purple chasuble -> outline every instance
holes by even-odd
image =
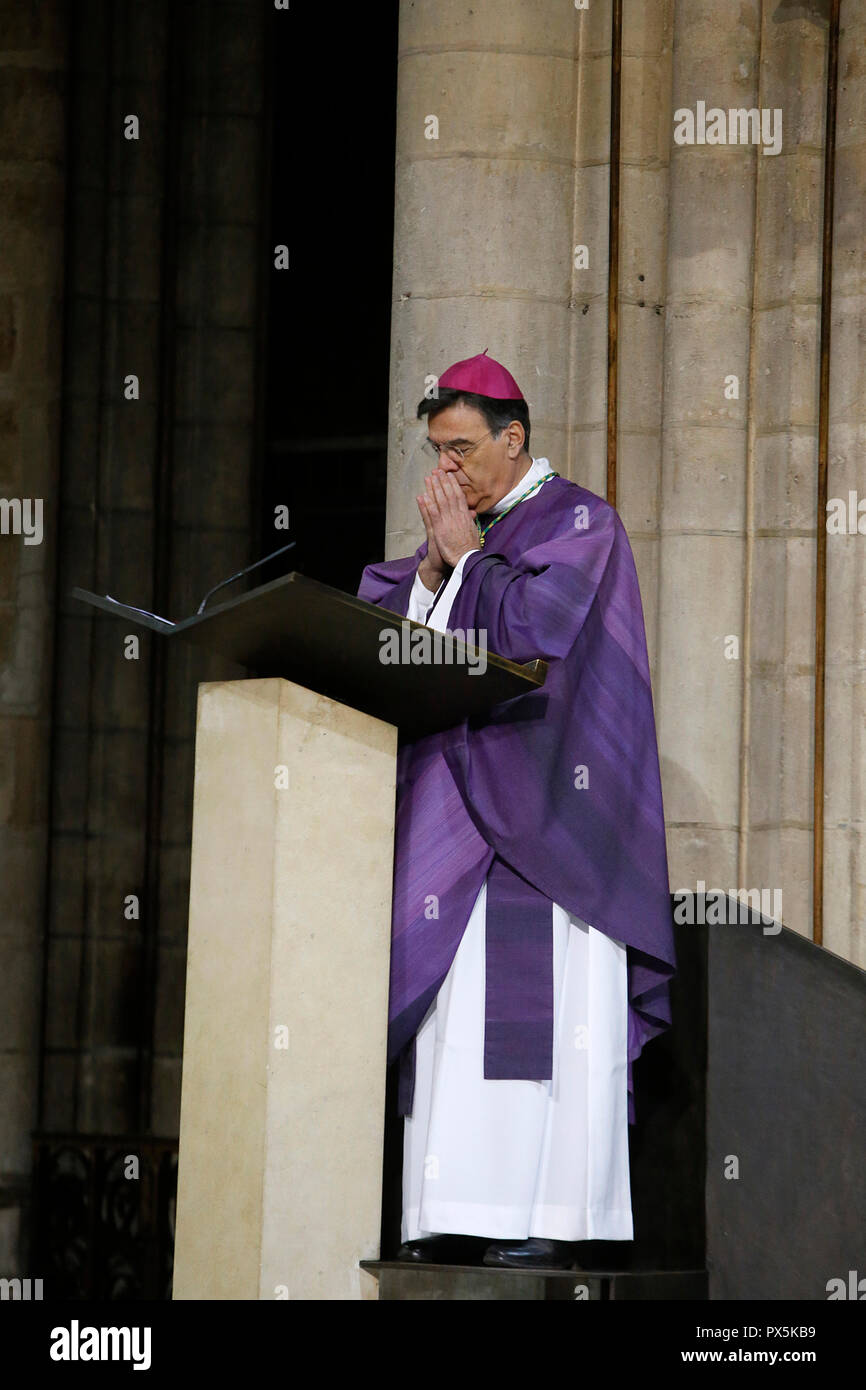
[[[487,716],[412,742],[400,741],[398,772],[389,1015],[389,1062],[400,1057],[400,1111],[411,1114],[415,1034],[448,973],[477,895],[488,874],[485,1077],[546,1080],[551,1076],[552,1012],[552,902],[628,947],[628,1121],[634,1122],[632,1066],[646,1042],[670,1025],[669,981],[676,968],[657,744],[640,592],[628,537],[616,511],[604,499],[559,476],[503,517],[487,535],[485,548],[468,556],[449,618],[449,630],[485,629],[488,650],[519,663],[542,657],[550,664],[544,687],[497,705]],[[424,543],[413,557],[371,565],[364,572],[358,596],[404,617]]]

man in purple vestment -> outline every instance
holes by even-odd
[[[416,1035],[447,978],[482,885],[487,884],[483,1075],[486,1080],[547,1080],[554,1066],[551,903],[627,948],[628,1121],[635,1121],[632,1067],[644,1044],[670,1024],[668,983],[675,969],[661,786],[641,600],[631,548],[619,515],[603,498],[562,477],[528,454],[529,410],[511,373],[484,353],[453,366],[439,378],[437,394],[419,403],[418,418],[428,417],[428,447],[438,463],[417,500],[427,537],[414,556],[366,567],[358,596],[402,616],[446,610],[448,630],[484,632],[488,650],[519,663],[541,658],[549,664],[544,687],[498,705],[488,716],[412,742],[400,743],[389,1013],[389,1061],[400,1061],[400,1113],[412,1114]],[[563,1241],[531,1237],[491,1243],[484,1263],[533,1266],[571,1263]],[[435,1237],[404,1242],[401,1258],[429,1258]]]

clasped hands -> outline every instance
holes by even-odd
[[[416,499],[426,532],[428,547],[427,556],[419,563],[418,574],[426,588],[436,591],[446,574],[467,551],[480,549],[479,533],[474,520],[476,512],[468,507],[463,491],[452,474],[438,467],[433,473],[425,478],[426,494]]]

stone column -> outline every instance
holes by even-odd
[[[13,531],[0,535],[0,881],[4,886],[0,931],[0,1275],[41,1275],[24,1267],[28,1237],[20,1219],[26,1208],[31,1163],[30,1134],[35,1121],[47,826],[52,666],[52,613],[56,564],[61,345],[65,163],[64,96],[66,56],[66,6],[57,0],[26,6],[18,0],[0,0],[0,377],[0,498],[14,504],[26,498],[43,504],[44,534],[41,543],[31,544]],[[4,526],[14,525],[14,514],[4,511]]]
[[[664,418],[664,376],[671,143],[673,7],[669,0],[645,5],[623,5],[619,311],[619,391],[616,506],[629,534],[640,582],[653,687],[659,691],[657,653],[662,450]],[[605,495],[606,398],[604,378],[597,390],[600,401],[593,454],[593,481],[587,481],[581,468],[573,477]],[[610,56],[610,6],[601,7],[605,53],[591,102],[587,100],[586,125],[594,105],[606,112]],[[606,370],[607,284],[602,289],[605,336],[595,346],[596,363]],[[606,219],[609,166],[596,163],[591,172],[606,185],[597,195]],[[598,160],[607,158],[607,145],[597,151]],[[575,316],[576,330],[585,319],[579,314]],[[607,221],[597,234],[607,236]],[[609,124],[605,115],[603,130],[607,137]]]
[[[403,0],[400,13],[397,161],[390,413],[387,554],[400,556],[416,548],[422,533],[414,500],[425,468],[414,452],[422,433],[414,414],[428,375],[437,375],[453,361],[486,350],[510,367],[529,401],[533,427],[531,452],[546,455],[561,473],[571,473],[568,444],[573,265],[575,130],[577,88],[576,49],[580,17],[572,4],[552,6],[540,0],[504,5],[497,0],[446,0],[434,6]],[[593,285],[600,283],[603,247],[591,245]]]
[[[751,145],[674,144],[671,125],[664,361],[664,415],[661,493],[660,605],[656,699],[672,888],[693,889],[698,875],[715,887],[737,883],[745,597],[743,577],[748,455],[748,416],[756,151]],[[755,106],[758,94],[758,0],[725,8],[724,22],[713,0],[690,0],[675,7],[671,109],[695,109],[698,99],[722,108]],[[739,399],[725,399],[725,378],[732,373],[739,381]],[[726,660],[725,642],[730,635],[739,640],[739,660]]]
[[[864,725],[864,663],[866,659],[866,357],[862,348],[866,331],[866,258],[863,207],[866,184],[866,76],[863,68],[866,16],[861,5],[847,0],[841,6],[834,226],[833,303],[828,497],[847,500],[853,490],[861,507],[858,534],[827,535],[827,633],[825,819],[824,942],[830,950],[866,967],[866,842],[863,829],[866,816],[866,731]]]
[[[740,833],[740,884],[781,890],[781,917],[787,927],[812,935],[812,805],[816,522],[818,430],[821,291],[822,192],[824,170],[827,26],[818,19],[764,12],[761,31],[759,107],[782,111],[782,153],[757,159],[754,289],[749,406],[749,459],[746,500],[746,547],[743,583],[747,602]]]

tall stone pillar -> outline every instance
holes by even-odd
[[[673,6],[669,3],[623,6],[622,101],[620,179],[620,249],[618,327],[618,385],[617,508],[628,532],[639,576],[653,686],[657,698],[663,684],[658,670],[659,572],[664,406],[664,369],[667,320],[665,309],[668,263],[668,212],[671,158]],[[595,82],[582,82],[581,123],[590,127],[593,114],[605,142],[595,150],[584,175],[604,182],[595,197],[606,217],[596,236],[607,238],[608,121],[606,116],[610,81],[610,6],[590,7],[603,51],[594,63]],[[607,283],[599,287],[605,334],[596,333],[594,352],[595,370],[602,378],[591,394],[596,415],[591,482],[579,470],[573,476],[604,496],[606,472],[606,349]],[[584,70],[590,60],[581,43],[581,63]],[[577,459],[588,455],[578,436]],[[590,317],[576,314],[576,329]]]
[[[823,519],[816,517],[821,296],[822,191],[824,171],[827,27],[819,18],[786,17],[764,9],[761,28],[758,106],[782,112],[782,147],[779,155],[757,157],[751,360],[748,400],[749,433],[743,582],[745,622],[739,884],[781,890],[780,916],[787,927],[812,936],[812,809],[816,536]]]
[[[52,665],[52,613],[56,564],[62,288],[65,168],[64,91],[66,56],[66,5],[54,0],[36,5],[0,0],[0,500],[0,813],[0,881],[4,886],[0,928],[0,1276],[41,1273],[25,1269],[27,1196],[30,1172],[30,1134],[35,1121],[48,799]],[[31,521],[43,516],[43,534],[22,535],[15,511],[25,499],[34,504]]]
[[[748,446],[747,429],[756,151],[753,146],[674,144],[672,124],[667,239],[667,282],[665,312],[663,453],[661,487],[660,609],[657,708],[672,888],[694,888],[696,874],[726,887],[736,883],[740,800],[740,742],[744,595],[743,578]],[[755,106],[758,93],[758,2],[746,0],[723,26],[712,0],[698,0],[675,7],[671,107],[695,111],[698,100],[723,108]],[[740,639],[740,659],[725,659],[728,636]],[[739,399],[725,399],[725,377],[738,378]]]
[[[825,741],[826,745],[825,810],[824,942],[829,949],[866,967],[866,836],[866,726],[864,722],[866,647],[866,358],[862,349],[866,327],[866,251],[863,233],[863,203],[866,186],[866,82],[862,57],[866,40],[866,14],[856,0],[843,0],[841,9],[834,219],[833,305],[830,375],[830,418],[828,496],[848,503],[853,492],[861,511],[858,533],[830,534],[827,538],[827,592]]]
[[[446,0],[434,6],[403,1],[400,13],[398,113],[387,534],[387,554],[400,556],[414,549],[423,533],[414,500],[425,470],[415,451],[421,431],[414,412],[428,377],[438,375],[450,362],[486,350],[510,367],[530,402],[533,430],[530,447],[564,474],[571,472],[568,446],[575,198],[576,48],[580,17],[573,5],[551,6],[539,0],[504,5],[497,0]],[[591,282],[597,290],[602,272],[602,247],[591,246]]]

